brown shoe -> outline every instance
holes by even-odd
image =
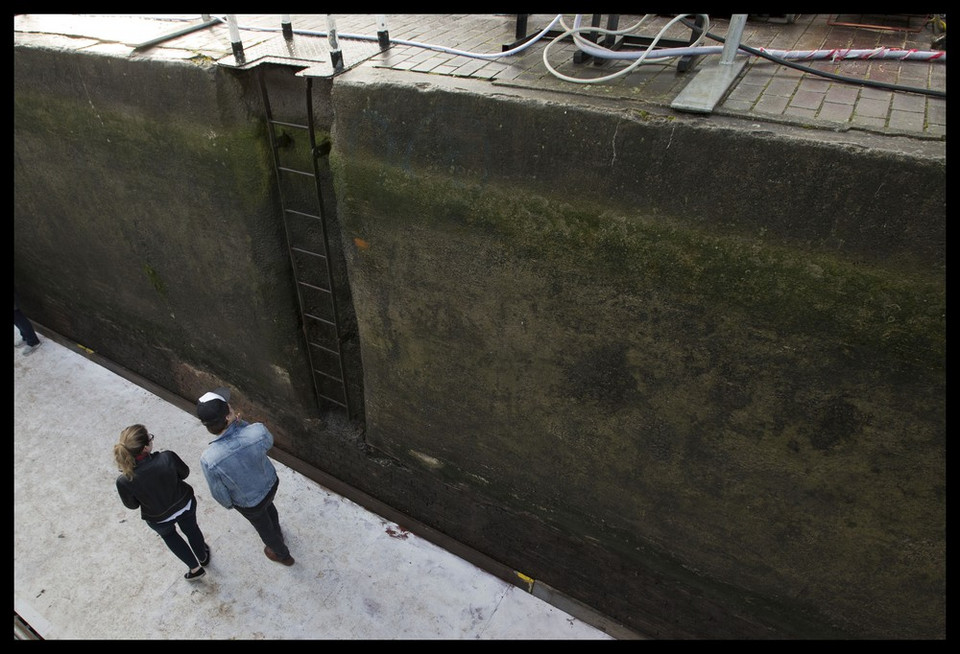
[[[288,555],[287,559],[281,559],[269,546],[265,546],[264,553],[270,560],[281,563],[287,566],[292,566],[295,562],[293,557]]]

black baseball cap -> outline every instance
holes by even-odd
[[[228,415],[229,411],[228,403],[230,399],[230,392],[228,388],[220,387],[206,393],[198,399],[197,408],[197,415],[204,425],[215,424],[221,421]]]

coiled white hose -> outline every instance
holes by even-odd
[[[618,36],[630,33],[653,15],[647,14],[631,27],[621,30],[581,26],[582,14],[575,15],[574,25],[570,28],[564,23],[562,14],[558,14],[544,29],[515,48],[497,53],[475,53],[452,48],[409,40],[390,38],[389,44],[422,48],[475,59],[495,60],[516,55],[543,39],[554,26],[561,24],[564,33],[548,42],[543,51],[543,64],[553,75],[565,81],[581,84],[603,83],[627,74],[640,65],[647,63],[662,63],[672,58],[688,56],[717,55],[722,54],[724,46],[700,46],[707,33],[709,17],[703,14],[704,23],[695,42],[685,47],[654,49],[668,28],[691,15],[679,15],[669,21],[642,51],[615,51],[604,48],[579,35],[585,32]],[[739,44],[738,52],[769,59],[796,68],[803,68],[790,62],[799,61],[860,59],[891,59],[946,63],[946,51],[925,51],[882,47],[870,49],[775,50],[757,49]],[[634,60],[627,67],[608,75],[592,78],[576,78],[562,74],[549,63],[548,54],[552,44],[569,36],[572,37],[578,48],[586,54],[599,59]],[[945,92],[883,84],[885,88],[945,97]],[[821,71],[808,71],[812,73],[852,83],[881,86],[880,82],[871,82],[848,79]],[[381,37],[359,34],[338,33],[338,38],[368,41],[379,41]],[[239,28],[248,31],[279,32],[282,28],[244,26]],[[309,30],[292,30],[297,34],[309,36],[326,37],[328,33]],[[222,22],[226,22],[225,18],[213,17]]]
[[[657,51],[655,55],[649,55],[668,29],[678,22],[691,15],[687,14],[679,15],[669,21],[651,41],[647,48],[637,55],[633,63],[614,73],[600,77],[588,79],[570,77],[559,72],[550,65],[548,58],[549,50],[552,45],[568,36],[573,36],[575,42],[581,50],[588,54],[597,53],[592,56],[598,56],[601,52],[605,53],[603,58],[631,58],[625,57],[609,56],[623,54],[602,48],[595,48],[593,43],[579,36],[582,32],[599,33],[610,35],[621,35],[627,33],[643,23],[650,15],[646,15],[632,27],[627,30],[612,30],[596,27],[580,27],[581,15],[577,14],[573,27],[568,28],[564,25],[566,31],[550,42],[544,47],[542,57],[544,65],[554,76],[566,81],[586,84],[606,82],[629,73],[641,64],[655,61],[660,62],[664,59],[679,55],[663,55],[663,50]],[[700,15],[704,20],[704,26],[696,42],[684,50],[696,50],[709,26],[709,17],[705,15]]]

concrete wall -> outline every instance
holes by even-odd
[[[333,145],[322,165],[343,257],[338,266],[364,402],[357,421],[319,408],[314,400],[269,149],[252,72],[222,70],[201,62],[151,63],[47,50],[15,49],[15,276],[29,316],[191,401],[212,382],[231,384],[244,410],[276,428],[278,447],[433,527],[650,635],[662,637],[945,637],[945,163],[942,157],[823,135],[737,130],[720,120],[677,120],[613,106],[488,89],[460,79],[410,85],[385,73],[358,69],[316,88],[316,118]],[[269,77],[282,112],[301,103],[303,83],[281,69]]]
[[[280,396],[295,410],[305,411],[314,403],[297,336],[296,292],[291,282],[281,222],[277,221],[274,174],[255,87],[246,88],[235,76],[208,65],[155,63],[56,51],[17,49],[15,61],[14,232],[15,273],[25,307],[38,322],[188,397],[217,378],[242,387],[249,398],[269,404]]]

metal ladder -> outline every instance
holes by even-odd
[[[326,402],[342,409],[351,417],[351,405],[345,371],[341,320],[337,306],[318,160],[323,153],[318,150],[315,132],[311,78],[306,76],[306,124],[276,120],[273,115],[262,66],[256,71],[265,112],[282,208],[284,227],[291,264],[296,284],[303,331],[307,346],[310,365],[320,408]],[[309,150],[301,155],[301,160],[291,164],[284,160],[281,151],[292,151],[296,141],[283,128],[308,135]],[[303,156],[310,157],[311,169],[306,171]]]

